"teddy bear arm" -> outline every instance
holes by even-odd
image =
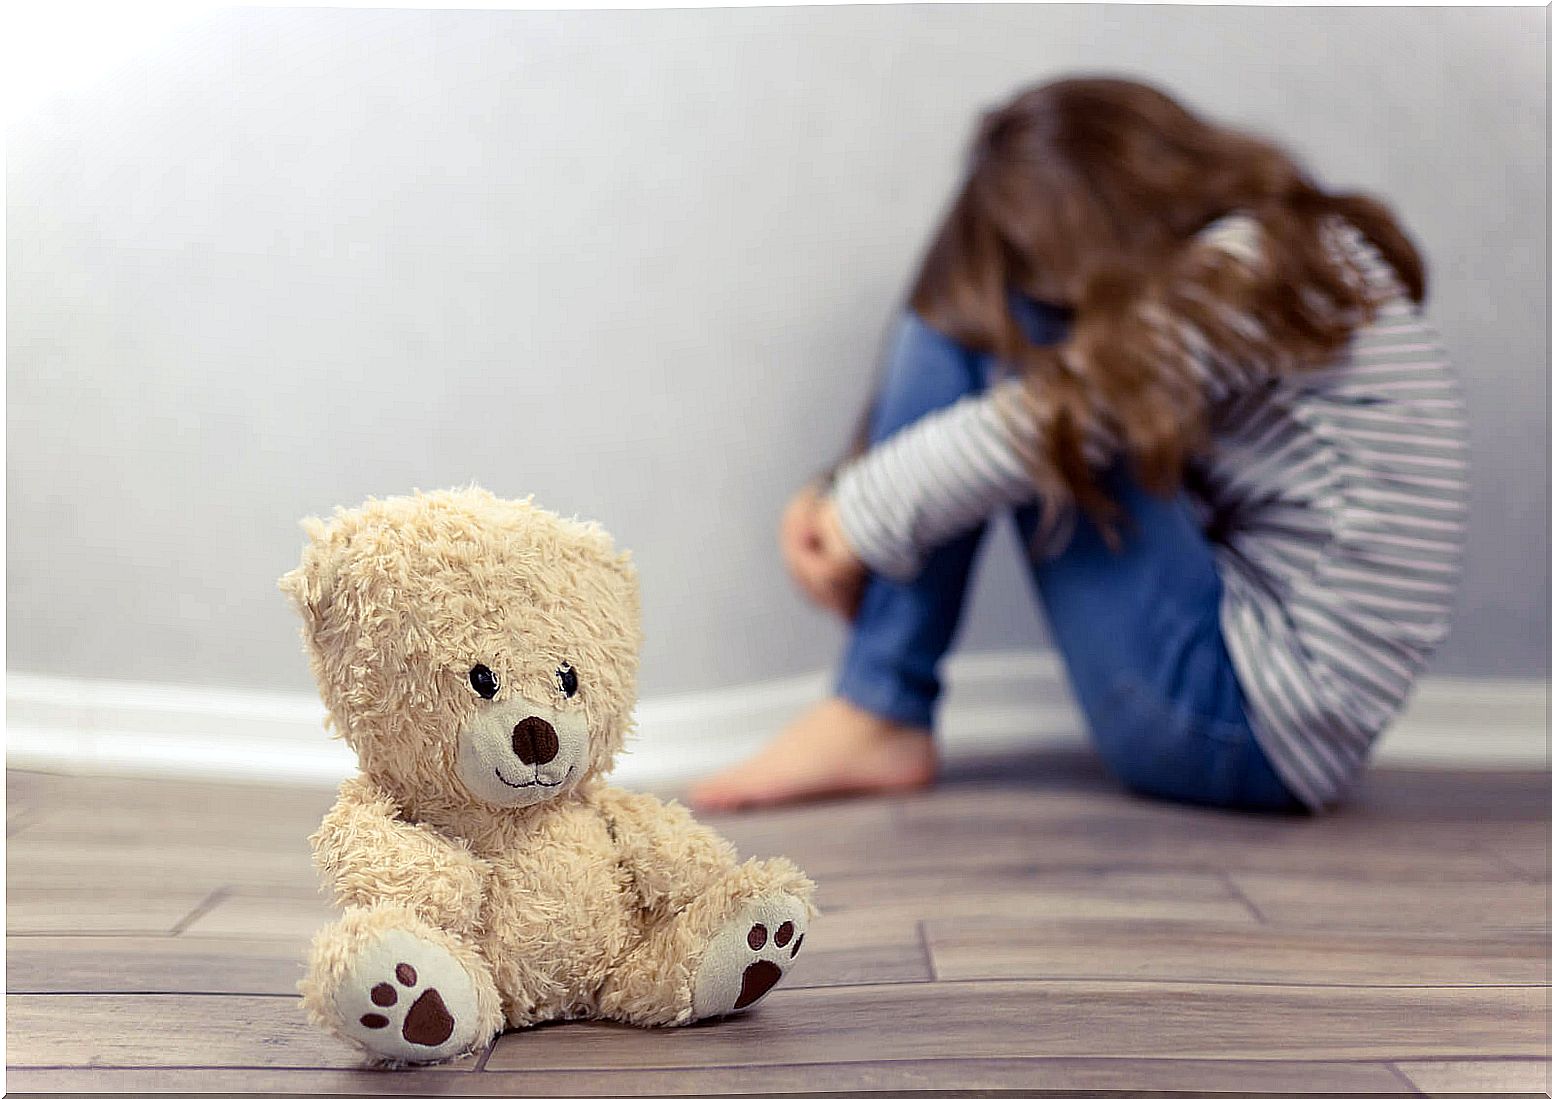
[[[687,808],[675,802],[665,803],[651,795],[627,792],[610,788],[599,804],[608,821],[622,860],[632,874],[635,886],[646,908],[678,907],[728,876],[738,864],[735,846],[710,828],[695,820]]]
[[[427,827],[403,821],[392,798],[361,780],[351,780],[341,787],[340,797],[313,838],[314,863],[345,906],[369,906],[384,901],[399,903],[429,921],[458,932],[477,925],[491,868],[465,847]]]

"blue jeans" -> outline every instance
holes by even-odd
[[[1095,744],[1109,768],[1125,785],[1140,793],[1185,802],[1261,810],[1296,810],[1300,805],[1273,770],[1252,731],[1219,621],[1222,587],[1212,548],[1183,497],[1162,498],[1143,491],[1120,468],[1109,475],[1105,486],[1125,511],[1119,550],[1108,548],[1095,524],[1080,516],[1070,541],[1055,556],[1031,560],[1030,572]],[[875,576],[868,580],[837,682],[837,694],[867,711],[913,726],[931,728],[941,686],[937,669],[956,632],[983,526],[933,550],[916,578],[906,584]],[[908,314],[897,330],[870,423],[870,439],[875,443],[934,410],[987,388],[994,369],[989,357],[969,351]],[[1018,317],[1032,341],[1049,344],[1060,340],[1065,322],[1057,311],[1020,299]],[[1032,542],[1039,516],[1033,505],[1015,510],[1013,517],[1026,546]]]

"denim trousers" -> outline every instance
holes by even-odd
[[[1294,811],[1300,807],[1258,745],[1219,621],[1223,589],[1213,547],[1183,494],[1165,498],[1145,491],[1118,465],[1102,482],[1123,513],[1115,548],[1086,516],[1075,517],[1072,535],[1054,555],[1030,555],[1028,568],[1093,742],[1112,774],[1137,793],[1184,802],[1253,810]],[[955,635],[984,526],[930,550],[918,575],[907,583],[870,576],[844,653],[836,694],[863,709],[898,722],[931,730],[940,693],[939,665]],[[869,420],[870,441],[879,441],[937,409],[986,389],[996,374],[991,357],[968,350],[907,313],[891,341],[884,378]],[[1035,343],[1056,343],[1065,331],[1065,316],[1053,308],[1018,298],[1015,315]],[[1024,546],[1032,546],[1040,519],[1037,503],[1012,512]]]

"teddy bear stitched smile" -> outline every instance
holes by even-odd
[[[521,789],[533,786],[538,786],[547,788],[559,785],[574,772],[575,767],[568,767],[566,774],[561,779],[551,783],[544,782],[536,770],[534,779],[524,783],[514,783],[507,780],[502,774],[499,768],[495,769],[496,777],[505,784],[516,789]]]

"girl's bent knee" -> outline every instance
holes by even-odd
[[[1089,716],[1095,743],[1113,774],[1129,789],[1142,795],[1179,802],[1223,808],[1280,812],[1297,811],[1301,805],[1282,782],[1263,753],[1247,721],[1228,721],[1199,715],[1135,682],[1120,682]]]

